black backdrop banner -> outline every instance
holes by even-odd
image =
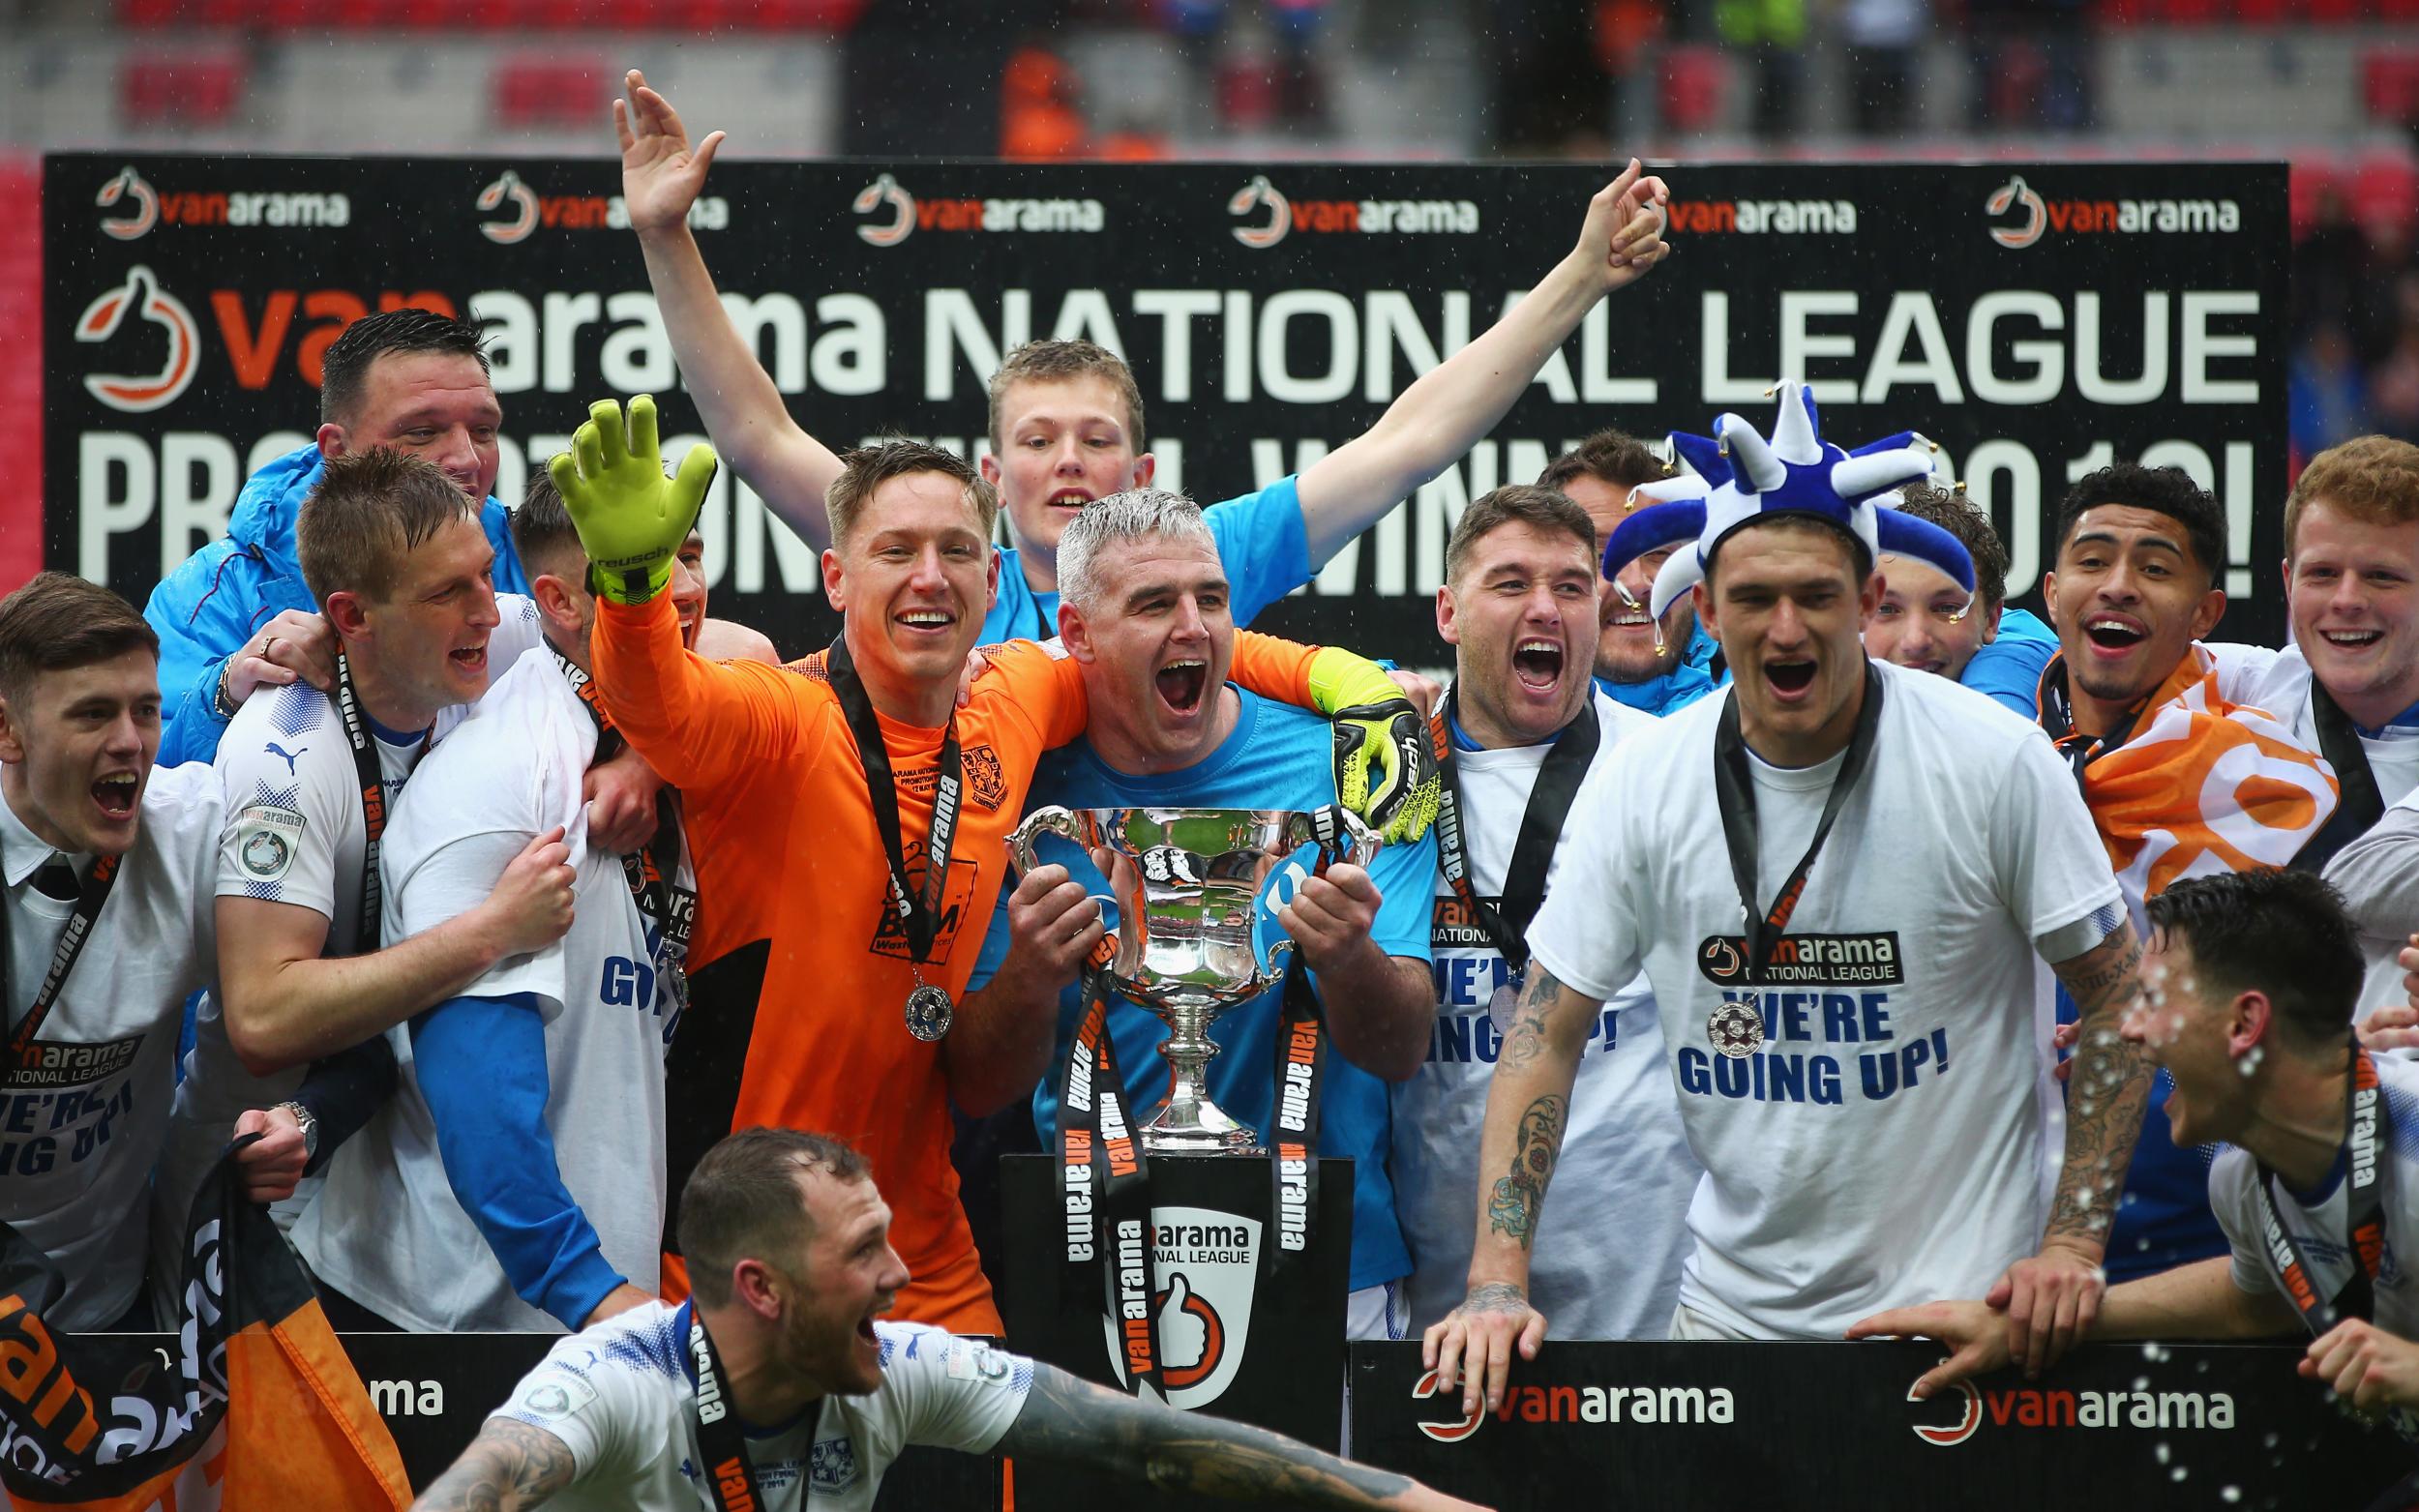
[[[2114,459],[2180,463],[2218,493],[2228,518],[2228,639],[2282,637],[2280,508],[2285,485],[2286,169],[2278,163],[1671,166],[1674,256],[1647,281],[1601,303],[1485,442],[1345,550],[1264,626],[1420,663],[1436,660],[1431,603],[1450,524],[1470,497],[1533,476],[1556,450],[1607,424],[1656,438],[1732,408],[1766,428],[1775,377],[1808,379],[1832,437],[1852,444],[1909,427],[1931,436],[2008,537],[2016,596],[2035,587],[2048,517],[2073,476]],[[891,430],[971,451],[985,445],[985,381],[1002,352],[1028,338],[1087,336],[1124,353],[1139,376],[1162,481],[1210,502],[1265,485],[1359,434],[1419,374],[1483,329],[1572,246],[1599,171],[1570,166],[722,163],[690,219],[726,300],[806,430],[838,446]],[[486,321],[507,434],[499,494],[512,503],[529,467],[562,447],[591,399],[650,391],[662,400],[669,452],[698,434],[608,161],[53,156],[45,159],[45,560],[142,598],[160,574],[219,534],[243,476],[315,429],[317,363],[343,323],[384,306],[436,303]],[[792,656],[831,633],[814,558],[726,468],[703,516],[716,613],[762,627]]]

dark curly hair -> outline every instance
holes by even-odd
[[[2226,562],[2224,509],[2180,467],[2146,467],[2137,463],[2120,462],[2085,475],[2069,489],[2059,507],[2052,541],[2053,562],[2072,537],[2081,515],[2094,507],[2112,505],[2135,508],[2166,516],[2183,526],[2192,556],[2213,584]]]

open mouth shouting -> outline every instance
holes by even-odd
[[[488,667],[487,644],[484,636],[476,645],[459,646],[449,652],[449,661],[456,670],[470,676],[484,675]]]
[[[120,823],[134,815],[140,793],[141,775],[132,770],[105,775],[92,784],[91,790],[95,802],[107,820]]]
[[[1074,514],[1095,500],[1090,490],[1079,488],[1062,488],[1052,494],[1046,502],[1051,508]]]
[[[1189,716],[1201,709],[1208,683],[1208,663],[1200,658],[1186,658],[1170,662],[1155,672],[1154,683],[1156,692],[1169,710],[1180,716]]]
[[[2147,638],[2147,631],[2140,623],[2128,616],[2110,613],[2100,613],[2087,618],[2083,626],[2085,637],[2096,652],[2110,658],[2121,657]]]
[[[1523,690],[1538,694],[1552,693],[1559,685],[1566,660],[1563,647],[1554,641],[1540,637],[1528,637],[1517,642],[1512,652],[1512,669],[1514,680]]]
[[[1817,669],[1815,662],[1809,658],[1783,658],[1767,662],[1764,667],[1767,683],[1776,697],[1784,702],[1795,702],[1805,698],[1812,687]]]

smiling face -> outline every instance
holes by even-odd
[[[1102,759],[1118,770],[1137,774],[1181,769],[1209,754],[1228,728],[1223,690],[1232,662],[1234,638],[1228,582],[1213,543],[1205,533],[1150,536],[1105,541],[1092,556],[1090,579],[1101,585],[1099,599],[1087,607],[1061,602],[1061,632],[1069,651],[1082,666],[1090,703],[1090,737]]]
[[[1438,627],[1443,639],[1456,647],[1455,681],[1459,717],[1469,734],[1485,746],[1525,746],[1544,741],[1571,721],[1589,696],[1597,631],[1597,572],[1591,543],[1514,519],[1471,542],[1456,579],[1439,589]]]
[[[391,591],[380,599],[344,591],[329,595],[328,611],[350,657],[370,665],[368,676],[381,692],[378,718],[400,729],[421,729],[443,708],[476,701],[488,688],[491,672],[488,654],[489,637],[500,621],[492,578],[494,551],[476,519],[466,514],[449,520],[408,552],[397,570]]]
[[[982,475],[998,489],[1018,546],[1053,553],[1065,524],[1085,505],[1117,492],[1149,487],[1155,466],[1152,458],[1136,450],[1140,438],[1130,433],[1125,403],[1116,385],[1102,376],[1083,375],[1060,379],[1028,379],[1014,383],[1000,396],[997,452],[981,460]]]
[[[1863,637],[1868,656],[1899,666],[1956,679],[1981,647],[1996,639],[2001,608],[1986,608],[1933,566],[1906,557],[1884,554],[1877,565],[1884,584],[1880,603]]]
[[[2074,701],[2076,728],[2087,734],[2105,734],[2131,707],[2153,693],[2175,669],[2193,642],[2212,630],[2225,610],[2225,594],[2213,586],[2210,568],[2194,560],[2182,523],[2167,515],[2135,506],[2109,504],[2085,509],[2058,551],[2056,571],[2044,576],[2044,596],[2057,629]]]
[[[133,845],[138,830],[140,798],[162,736],[157,655],[137,649],[81,667],[31,673],[19,693],[0,699],[0,750],[12,808],[34,833],[59,850],[73,853],[122,854]]]
[[[850,653],[870,686],[898,693],[954,687],[967,656],[980,635],[998,565],[965,484],[939,472],[913,472],[884,479],[862,504],[846,537],[822,554],[827,596],[845,613]]]
[[[880,1345],[872,1323],[895,1305],[897,1293],[910,1281],[910,1272],[887,1238],[892,1214],[871,1178],[844,1181],[818,1168],[799,1174],[814,1233],[793,1264],[777,1265],[786,1304],[774,1354],[786,1373],[816,1384],[825,1394],[867,1395],[881,1389]]]
[[[1671,671],[1685,654],[1694,627],[1695,611],[1691,597],[1682,596],[1664,613],[1659,639],[1647,609],[1654,578],[1671,552],[1654,551],[1626,565],[1615,579],[1598,578],[1598,633],[1593,671],[1609,682],[1628,685],[1646,682]],[[1587,512],[1596,528],[1598,542],[1606,541],[1628,513],[1628,490],[1589,475],[1566,483],[1561,489]]]
[[[488,376],[475,357],[461,352],[393,352],[375,358],[367,371],[355,413],[342,421],[323,424],[317,435],[322,453],[332,458],[382,447],[424,458],[436,465],[473,500],[483,501],[493,492],[499,462],[500,406]]]
[[[1842,534],[1811,520],[1785,517],[1737,529],[1718,546],[1708,581],[1697,588],[1699,615],[1720,643],[1734,677],[1744,738],[1759,756],[1778,766],[1807,766],[1823,760],[1846,747],[1862,704],[1867,660],[1860,637],[1864,622],[1878,605],[1881,589],[1878,573],[1858,582],[1854,548]]]
[[[2300,512],[2285,575],[2293,637],[2316,678],[2358,724],[2376,728],[2419,700],[2419,522],[2376,523],[2355,518],[2319,498],[2307,502]]]

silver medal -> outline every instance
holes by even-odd
[[[941,988],[928,984],[918,984],[906,998],[905,1018],[909,1030],[918,1041],[935,1044],[945,1036],[953,1020],[953,1006],[949,995]]]
[[[1765,1042],[1765,1024],[1757,1009],[1752,1005],[1736,1001],[1723,1003],[1709,1016],[1707,1027],[1712,1046],[1720,1053],[1731,1058],[1744,1058],[1754,1053]]]
[[[1513,1024],[1520,988],[1519,978],[1506,980],[1495,989],[1488,1001],[1488,1014],[1491,1024],[1499,1036],[1508,1037]]]

